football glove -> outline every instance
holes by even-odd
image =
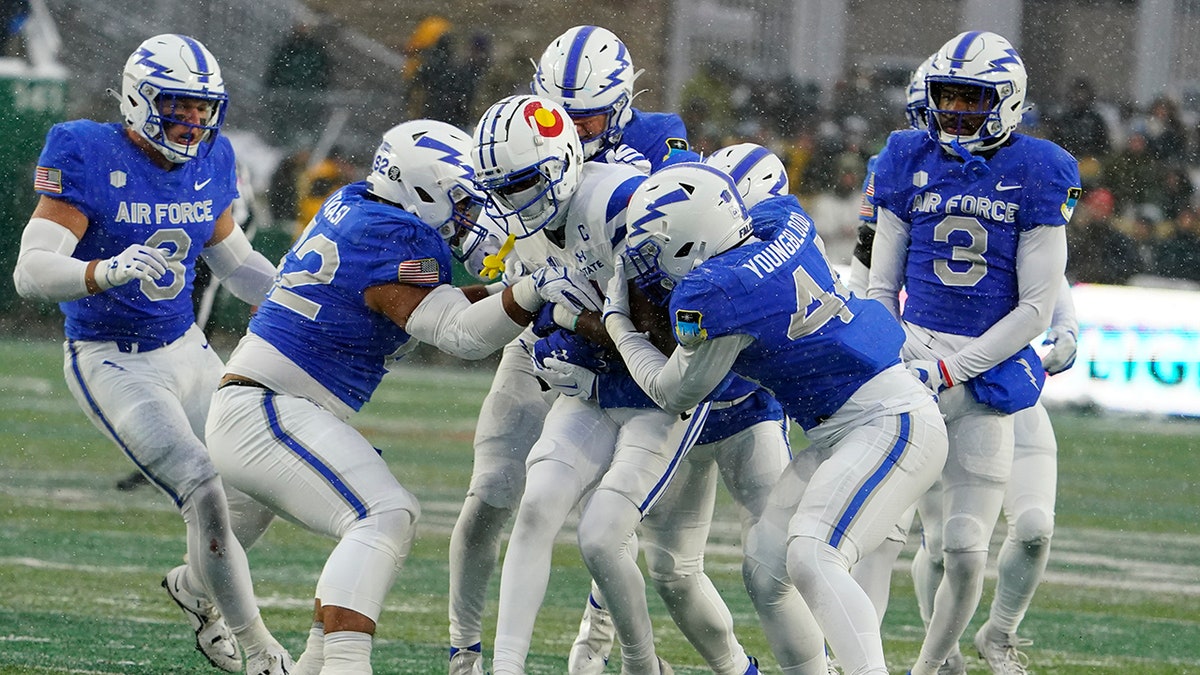
[[[909,371],[936,396],[941,392],[953,385],[942,361],[914,360],[906,364]]]
[[[156,281],[164,275],[167,269],[167,261],[163,250],[134,243],[116,256],[99,262],[97,269],[97,284],[105,289],[116,287],[134,280],[147,280]]]
[[[1047,373],[1053,375],[1064,371],[1072,367],[1076,359],[1077,347],[1076,336],[1072,331],[1062,328],[1052,326],[1047,337],[1042,344],[1052,346],[1050,350],[1042,359],[1043,367]]]
[[[609,316],[614,314],[626,317],[630,317],[628,289],[628,280],[626,274],[625,260],[623,255],[619,254],[615,256],[613,276],[608,283],[606,290],[603,307],[603,318],[606,324]]]
[[[603,301],[592,282],[576,269],[563,267],[545,267],[537,270],[531,275],[536,291],[546,302],[560,305],[577,315],[585,310],[601,311]]]
[[[579,397],[586,399],[595,399],[597,394],[597,374],[581,366],[554,358],[548,358],[540,362],[535,361],[535,377],[548,388],[566,396]]]
[[[579,335],[563,330],[557,330],[534,343],[532,356],[536,364],[551,358],[583,367],[598,373],[609,371],[609,362],[607,358],[607,350]]]
[[[611,164],[623,164],[631,166],[647,174],[651,173],[652,169],[651,163],[641,152],[630,146],[622,144],[616,147],[608,148],[595,157],[593,161]]]

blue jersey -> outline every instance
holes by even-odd
[[[1020,234],[1039,226],[1065,226],[1081,193],[1077,161],[1060,147],[1046,140],[1015,134],[980,167],[951,156],[923,130],[893,132],[877,159],[870,183],[873,205],[889,210],[909,225],[910,238],[905,271],[906,299],[903,318],[915,324],[946,333],[976,337],[1014,309],[1018,302],[1016,259]]]
[[[882,304],[850,295],[815,244],[815,229],[798,214],[772,240],[748,243],[706,261],[683,278],[672,294],[670,310],[678,343],[691,346],[705,340],[738,333],[754,339],[736,358],[732,371],[769,389],[788,414],[807,431],[832,415],[864,383],[887,368],[899,363],[904,331]]]
[[[368,401],[384,375],[386,359],[412,339],[388,317],[369,308],[363,296],[367,288],[396,282],[429,287],[451,283],[450,249],[439,233],[409,212],[367,198],[367,183],[359,182],[345,186],[328,197],[311,224],[283,258],[268,297],[250,322],[249,331],[263,338],[357,412]]]
[[[814,221],[803,208],[798,199],[793,195],[787,194],[766,198],[747,210],[751,220],[754,236],[764,240],[773,239],[785,225],[795,217],[806,223],[808,227],[815,227]]]
[[[700,161],[700,155],[690,150],[685,127],[681,118],[673,113],[645,112],[633,108],[631,121],[622,130],[621,143],[630,146],[645,156],[651,164],[651,173],[665,166],[680,162]]]
[[[35,172],[35,190],[42,195],[66,201],[88,217],[87,229],[72,255],[79,260],[109,259],[135,243],[164,250],[169,267],[162,279],[135,281],[78,299],[59,303],[65,317],[65,336],[71,339],[138,343],[141,350],[167,344],[181,336],[195,322],[191,295],[196,259],[213,234],[216,220],[237,196],[234,153],[226,137],[217,136],[210,154],[164,170],[128,137],[122,125],[80,120],[55,125],[49,132]]]

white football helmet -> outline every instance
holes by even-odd
[[[550,43],[540,58],[531,86],[533,94],[558,102],[574,119],[603,114],[607,116],[604,130],[589,138],[581,139],[585,158],[590,160],[604,150],[619,145],[624,127],[632,119],[633,82],[643,71],[636,72],[625,44],[606,28],[585,25],[571,28]]]
[[[636,275],[634,280],[652,300],[661,301],[685,275],[710,258],[742,243],[752,235],[751,221],[737,187],[726,173],[704,163],[688,162],[667,166],[645,180],[632,195],[627,213],[628,232],[625,253]]]
[[[182,163],[208,154],[224,121],[228,99],[220,69],[214,56],[199,42],[187,36],[174,34],[164,34],[146,39],[128,59],[123,70],[120,106],[126,125],[153,145],[172,163]],[[174,116],[175,104],[179,99],[193,99],[208,103],[207,117],[195,124]],[[164,124],[178,124],[190,127],[199,138],[188,144],[174,142],[168,139],[164,128]]]
[[[958,148],[974,153],[996,147],[1006,140],[1019,123],[1024,112],[1027,75],[1023,61],[1007,39],[992,32],[968,31],[948,41],[933,57],[926,76],[929,133],[932,137],[957,154],[962,154]],[[956,85],[974,88],[977,98],[973,109],[941,109],[939,102],[942,88]]]
[[[789,185],[786,169],[780,158],[763,146],[753,143],[740,143],[720,149],[703,160],[705,164],[712,166],[728,174],[735,184],[747,208],[751,208],[767,198],[789,194]]]
[[[438,231],[452,247],[456,256],[462,261],[471,253],[462,249],[461,242],[478,240],[466,235],[478,228],[477,222],[484,200],[474,187],[473,180],[474,170],[468,159],[472,144],[471,138],[463,131],[447,123],[434,120],[416,120],[399,124],[386,132],[375,154],[371,171],[367,178],[370,193],[415,215]]]
[[[476,128],[471,156],[475,171],[475,184],[487,194],[487,214],[502,223],[508,233],[520,239],[529,236],[550,224],[565,210],[579,183],[582,170],[583,155],[578,136],[568,114],[560,105],[548,99],[527,95],[505,97],[487,110]]]
[[[928,125],[927,110],[928,111],[926,78],[931,63],[936,55],[936,53],[926,58],[911,75],[907,91],[907,97],[905,113],[911,128],[917,130],[926,129]]]

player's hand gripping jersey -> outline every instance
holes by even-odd
[[[238,196],[233,150],[225,136],[217,136],[210,153],[161,172],[142,149],[130,142],[122,125],[79,120],[53,126],[38,162],[38,178],[34,184],[39,194],[66,201],[88,217],[88,227],[71,256],[84,261],[113,257],[136,243],[164,251],[168,271],[157,281],[146,279],[117,286],[100,293],[61,303],[67,339],[116,342],[120,344],[138,343],[143,350],[175,341],[194,323],[192,292],[195,260],[213,234],[215,221]]]

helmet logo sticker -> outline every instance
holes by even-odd
[[[531,128],[537,131],[540,136],[551,138],[559,136],[565,130],[565,123],[560,113],[556,110],[544,108],[540,101],[531,101],[524,109],[524,118]]]

